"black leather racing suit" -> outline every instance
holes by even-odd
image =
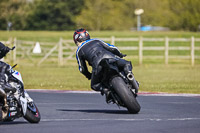
[[[101,90],[100,87],[101,87],[100,80],[98,74],[98,66],[102,59],[109,58],[115,59],[119,67],[123,67],[124,69],[127,73],[133,70],[132,69],[131,63],[123,59],[120,59],[124,56],[123,55],[118,49],[118,48],[113,45],[108,44],[101,40],[97,39],[89,39],[91,40],[87,40],[80,45],[82,46],[79,46],[76,52],[76,56],[79,67],[79,71],[83,74],[89,79],[91,79],[91,88],[96,91],[100,91]],[[92,65],[92,74],[89,72],[86,64],[86,60],[91,67]]]
[[[0,61],[0,85],[3,84],[4,84],[5,80],[5,76],[4,75],[6,71],[6,70],[9,66],[9,65],[5,63]],[[2,59],[5,55],[6,57],[6,55],[10,50],[10,48],[6,46],[2,43],[0,41],[0,59]]]
[[[6,82],[6,78],[5,74],[9,72],[9,70],[8,72],[10,66],[7,64],[1,61],[0,62],[0,100],[3,100],[1,99],[3,96],[4,100],[6,97],[5,90],[4,92]],[[2,43],[0,41],[0,59],[2,59],[10,50],[10,48],[9,48]],[[6,104],[6,102],[3,103]]]

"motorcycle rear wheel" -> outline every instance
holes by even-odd
[[[41,118],[40,113],[37,107],[33,102],[32,105],[33,103],[36,110],[36,112],[33,111],[29,108],[27,108],[26,115],[24,117],[28,122],[33,123],[39,123]]]
[[[133,94],[124,81],[121,77],[114,77],[111,82],[112,85],[114,89],[120,98],[123,103],[124,103],[127,108],[129,112],[129,113],[133,114],[137,114],[140,110],[141,108],[137,100],[136,99],[135,95]]]
[[[2,118],[2,106],[0,106],[0,121],[4,120]]]

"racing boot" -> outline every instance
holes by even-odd
[[[105,93],[106,101],[108,103],[110,103],[112,100],[111,91],[109,89],[105,88],[104,87],[101,91],[101,93],[102,97]]]

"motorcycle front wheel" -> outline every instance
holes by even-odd
[[[123,102],[127,109],[128,109],[129,113],[135,114],[139,112],[141,108],[137,100],[136,99],[135,95],[133,94],[124,81],[121,77],[114,77],[111,81],[111,83],[113,87],[113,88],[117,94],[120,98],[122,102]]]
[[[32,103],[28,103],[27,112],[26,110],[26,115],[24,117],[28,122],[33,123],[39,123],[39,122],[41,118],[40,113],[36,105],[34,104],[36,103],[30,102]]]

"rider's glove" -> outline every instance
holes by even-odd
[[[121,53],[119,57],[122,58],[127,56],[128,55],[124,54]]]

